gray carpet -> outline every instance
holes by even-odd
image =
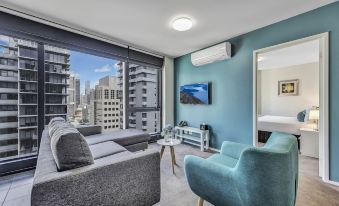
[[[197,204],[198,197],[193,193],[191,191],[186,181],[184,173],[183,165],[184,155],[194,155],[202,157],[207,157],[213,154],[206,152],[201,152],[198,147],[185,144],[181,144],[174,147],[175,151],[176,161],[179,166],[175,166],[175,174],[172,173],[171,161],[170,150],[166,147],[163,157],[161,161],[161,201],[155,206],[189,206]],[[150,147],[152,149],[156,149],[160,151],[160,147],[156,144],[151,144]],[[207,206],[211,204],[203,204]]]

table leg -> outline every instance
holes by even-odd
[[[174,164],[177,165],[176,160],[175,154],[174,147],[171,147],[171,148],[173,152],[173,154]]]
[[[175,157],[174,150],[173,146],[170,146],[170,149],[172,161],[172,171],[173,175],[175,172],[174,171]]]
[[[160,154],[160,158],[161,160],[165,149],[165,146],[162,146],[161,149]]]

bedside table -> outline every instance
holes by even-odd
[[[300,139],[300,149],[301,155],[307,156],[315,158],[319,158],[319,131],[313,129],[307,128],[301,128],[300,130],[301,134]]]

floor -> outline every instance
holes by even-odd
[[[203,157],[207,157],[213,154],[206,152],[202,152],[196,147],[185,144],[182,144],[175,147],[175,151],[177,162],[179,166],[175,168],[175,174],[173,175],[172,173],[169,148],[166,148],[161,164],[161,201],[155,206],[192,206],[197,204],[197,196],[191,192],[186,182],[182,166],[184,156],[189,154]],[[297,202],[296,206],[334,206],[339,205],[339,188],[323,183],[318,176],[318,161],[317,159],[300,156],[300,178]],[[30,193],[33,180],[34,170],[0,178],[0,202],[1,206],[30,206]],[[151,144],[149,148],[159,150],[161,148],[156,144]],[[204,206],[210,206],[211,204],[205,202]]]

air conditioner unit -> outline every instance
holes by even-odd
[[[225,42],[220,44],[195,52],[191,54],[191,60],[193,65],[196,66],[200,66],[219,61],[232,58],[231,57],[231,45],[229,42]]]

